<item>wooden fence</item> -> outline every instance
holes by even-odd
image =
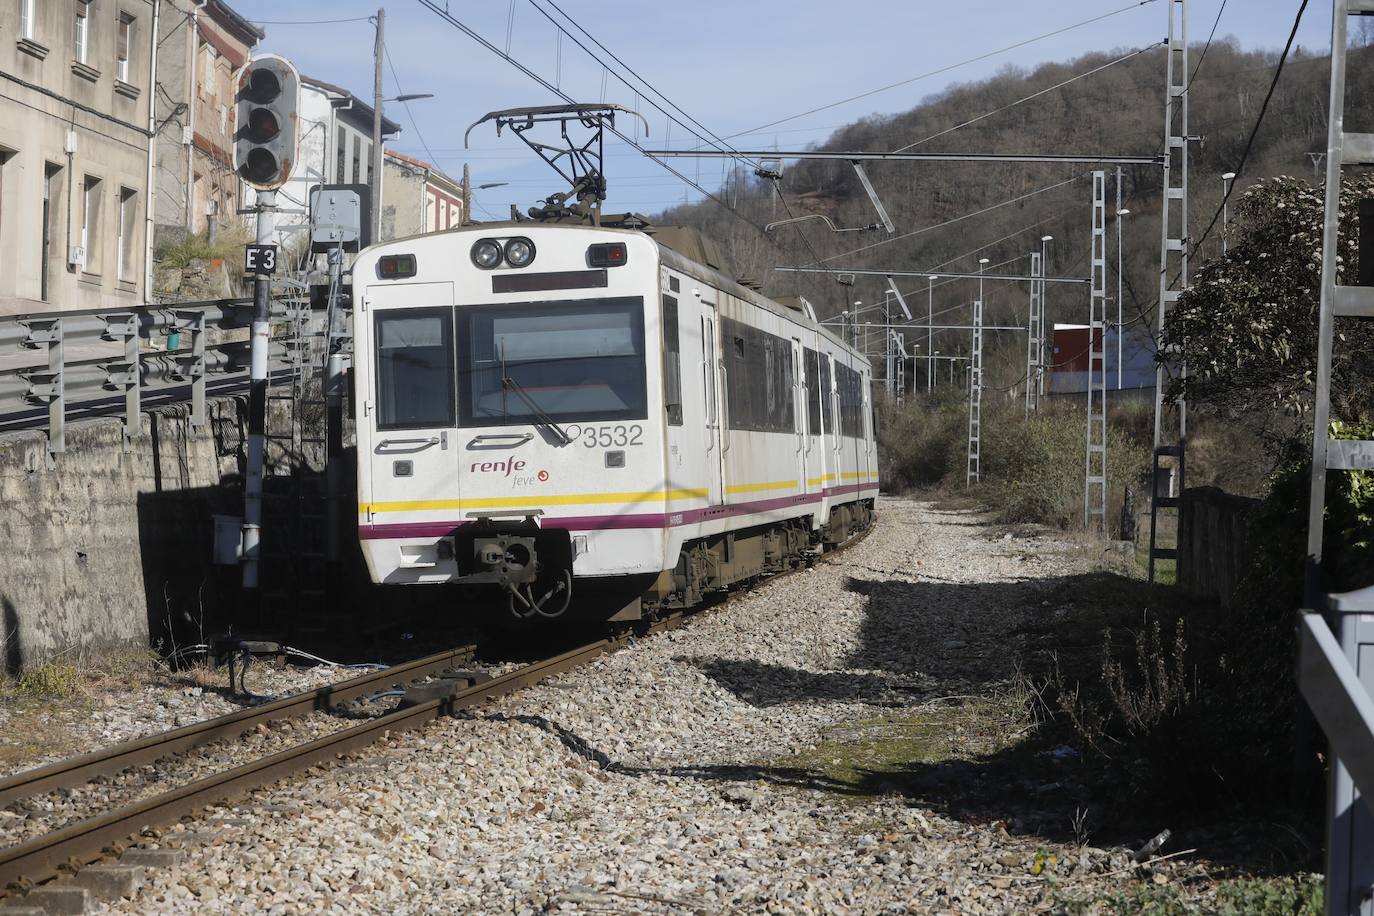
[[[1181,500],[1178,539],[1178,585],[1190,594],[1217,601],[1223,608],[1230,608],[1238,585],[1249,569],[1251,548],[1250,519],[1260,500],[1230,495],[1215,487],[1185,489]]]

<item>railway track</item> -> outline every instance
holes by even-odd
[[[44,793],[82,784],[220,740],[235,738],[260,725],[321,711],[334,712],[346,704],[385,689],[405,690],[406,696],[396,709],[290,748],[132,802],[27,841],[0,850],[0,898],[106,856],[150,828],[168,825],[209,805],[238,796],[365,747],[394,732],[418,729],[437,719],[491,701],[587,663],[640,637],[665,632],[683,625],[698,611],[726,607],[743,589],[716,603],[674,614],[631,633],[605,638],[489,678],[456,669],[472,662],[476,647],[466,646],[167,732],[147,737],[0,779],[0,807]],[[821,563],[865,539],[871,527],[818,559]],[[808,566],[803,565],[764,578],[771,583]]]

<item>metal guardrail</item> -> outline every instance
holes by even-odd
[[[227,331],[250,328],[253,308],[252,299],[228,299],[214,301],[142,306],[130,309],[68,311],[0,317],[0,361],[20,351],[33,351],[34,361],[28,365],[0,366],[0,429],[45,429],[50,463],[66,449],[65,432],[67,419],[76,416],[122,413],[125,451],[140,432],[140,416],[145,398],[159,404],[191,402],[191,427],[205,424],[207,392],[229,390],[248,380],[249,340],[207,344],[210,330]],[[274,336],[269,367],[276,376],[292,365],[293,336],[288,331]],[[278,320],[291,319],[295,308],[308,308],[306,302],[273,301],[272,316]],[[67,353],[104,345],[108,352],[94,357],[68,360]],[[170,349],[146,350],[144,342],[183,337]]]
[[[1374,910],[1374,857],[1369,854],[1374,842],[1374,696],[1374,586],[1355,592],[1327,596],[1324,613],[1305,609],[1299,616],[1300,647],[1298,673],[1300,691],[1329,740],[1334,756],[1328,777],[1327,914],[1366,914]]]

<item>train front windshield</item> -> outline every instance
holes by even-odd
[[[463,426],[534,424],[546,418],[558,421],[630,420],[647,418],[643,299],[636,297],[459,307],[457,335],[459,357],[458,392],[460,421]]]

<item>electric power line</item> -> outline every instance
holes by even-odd
[[[1308,0],[1302,0],[1282,54],[1250,135],[1238,164],[1233,170],[1237,178],[1229,182],[1221,203],[1207,228],[1192,247],[1191,254],[1196,254],[1215,226],[1223,211],[1245,167],[1257,135],[1266,115],[1267,110],[1283,71],[1285,62],[1294,42],[1303,15],[1308,5]]]
[[[820,106],[743,131],[728,135],[728,139],[759,131],[836,107],[956,69],[1085,26],[1151,3],[1156,0],[1137,0],[1137,2],[1001,48],[903,80],[857,94],[848,98]]]
[[[1162,40],[1131,52],[1123,56],[1005,105],[975,117],[897,149],[891,152],[903,152],[963,128],[1059,89],[1081,79],[1088,77],[1154,49],[1167,44],[1167,40]]]
[[[505,60],[528,77],[569,104],[575,104],[573,98],[497,47],[450,13],[447,8],[442,8],[433,0],[419,0],[419,2],[449,24],[459,30],[494,54]],[[764,228],[731,207],[718,197],[676,169],[661,160],[649,158],[662,168],[679,178],[683,182],[694,189],[761,233]],[[643,146],[609,124],[606,128],[628,145],[643,153]]]
[[[1050,185],[957,217],[857,248],[824,259],[822,263],[865,251],[951,225],[1056,189],[1083,179],[1084,175],[1077,175],[1067,179]]]

